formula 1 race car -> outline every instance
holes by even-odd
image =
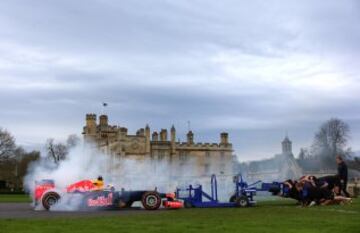
[[[161,204],[166,208],[175,209],[182,208],[183,204],[181,201],[175,200],[175,193],[160,193],[155,190],[151,191],[150,190],[138,191],[124,191],[126,190],[116,191],[113,187],[106,189],[100,189],[90,180],[83,180],[67,186],[66,190],[60,190],[55,187],[55,182],[52,180],[35,181],[35,190],[34,194],[35,202],[35,206],[41,205],[45,210],[49,210],[57,203],[71,199],[72,197],[76,197],[78,209],[84,210],[99,209],[114,209],[127,208],[131,207],[134,202],[140,201],[146,210],[155,210],[160,208]]]

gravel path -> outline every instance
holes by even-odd
[[[147,211],[139,208],[135,208],[118,210],[111,210],[89,211],[45,211],[43,210],[35,211],[32,206],[28,203],[0,203],[0,219],[28,218],[60,218],[87,217],[115,216],[139,214],[152,214],[160,212],[164,210],[151,211]]]

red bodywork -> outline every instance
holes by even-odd
[[[55,187],[54,181],[52,180],[43,180],[39,181],[36,181],[35,184],[35,189],[34,193],[35,201],[38,202],[41,198],[44,193],[48,190],[54,189]]]
[[[174,209],[178,209],[183,208],[183,202],[177,200],[173,200],[171,201],[163,201],[163,206],[166,208]]]
[[[84,192],[93,191],[98,189],[96,185],[95,186],[91,180],[83,180],[78,182],[77,182],[68,186],[67,186],[66,190],[68,193],[79,192]]]
[[[97,186],[93,184],[92,180],[82,180],[72,184],[66,187],[66,193],[84,193],[99,190]],[[37,203],[41,202],[41,200],[44,194],[49,191],[55,191],[55,184],[53,180],[42,180],[35,183],[35,202]],[[183,204],[181,201],[175,200],[175,193],[168,193],[164,195],[166,199],[162,203],[165,208],[176,209],[182,208]],[[113,194],[109,194],[106,198],[101,196],[94,199],[89,199],[87,203],[88,207],[101,206],[106,206],[112,204]]]
[[[176,209],[183,208],[183,202],[179,201],[180,200],[175,200],[175,193],[168,193],[164,196],[168,199],[162,202],[164,203],[162,203],[165,208]]]
[[[90,180],[84,180],[77,182],[66,187],[66,192],[69,193],[74,193],[78,192],[82,193],[97,190],[97,186],[93,184],[94,183]],[[55,188],[55,184],[53,180],[42,180],[38,182],[35,182],[35,191],[34,193],[36,203],[40,200],[44,193],[50,190],[54,190]]]

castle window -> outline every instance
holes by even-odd
[[[221,159],[224,159],[225,157],[225,152],[223,151],[221,151],[220,155]]]
[[[210,153],[211,152],[207,151],[206,150],[205,155],[206,158],[210,158]]]
[[[226,173],[225,172],[226,165],[224,164],[220,164],[220,173],[222,174]]]
[[[210,170],[210,165],[209,164],[205,164],[204,169],[205,167],[204,172],[205,170],[205,174],[209,174]]]
[[[187,159],[187,152],[185,151],[180,151],[179,157],[180,161],[186,161]]]
[[[165,151],[161,150],[160,149],[158,156],[158,160],[163,160],[165,157]]]

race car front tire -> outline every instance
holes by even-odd
[[[161,203],[161,198],[159,194],[157,192],[153,191],[148,191],[150,192],[145,192],[142,197],[141,202],[143,206],[146,210],[156,210],[160,207]]]
[[[60,197],[60,195],[58,193],[54,192],[47,192],[49,193],[45,193],[42,198],[42,204],[44,208],[44,209],[48,210],[59,201]]]

